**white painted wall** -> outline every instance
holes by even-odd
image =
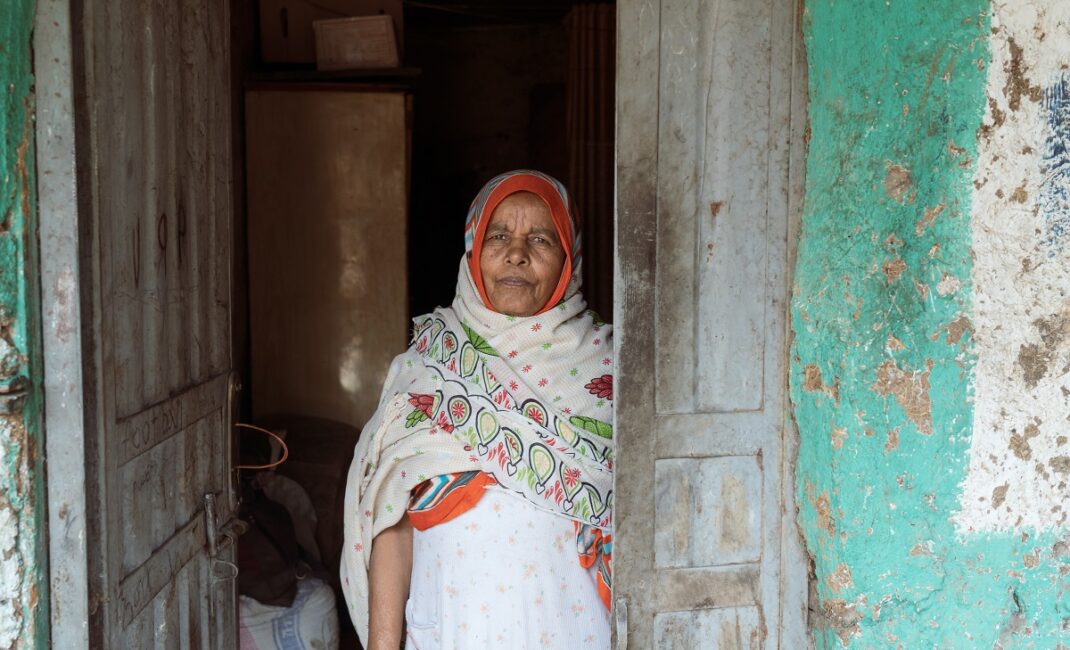
[[[972,212],[974,310],[972,315],[976,355],[973,434],[969,468],[955,521],[960,531],[1047,530],[1066,527],[1070,510],[1070,259],[1070,23],[1070,1],[995,0],[993,6],[986,116],[979,137]]]

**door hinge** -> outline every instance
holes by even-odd
[[[628,644],[628,613],[627,602],[624,597],[618,597],[615,602],[614,607],[614,611],[616,634],[615,650],[627,650]]]

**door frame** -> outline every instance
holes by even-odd
[[[72,0],[37,0],[34,38],[34,71],[36,82],[36,128],[43,334],[47,481],[47,516],[51,642],[54,647],[78,648],[103,639],[91,623],[95,606],[91,597],[103,558],[91,556],[86,540],[100,536],[96,517],[86,510],[102,487],[102,451],[97,443],[101,427],[99,384],[94,376],[92,332],[101,312],[84,279],[97,276],[87,252],[96,233],[82,218],[91,202],[89,181],[78,167],[76,151],[86,118],[77,112],[75,90],[85,78],[83,57],[73,55],[82,46],[81,35],[73,29],[81,10]],[[653,333],[652,302],[655,261],[658,113],[658,87],[660,6],[643,0],[617,0],[616,124],[614,282],[614,322],[620,347],[617,372],[628,375],[653,366],[653,346],[629,346],[628,342],[648,340]],[[616,403],[617,415],[653,431],[653,414],[640,406],[653,403],[653,383],[637,381],[635,386],[620,385]],[[797,530],[793,507],[783,515],[786,561],[807,561]],[[797,433],[787,412],[784,478],[793,478]],[[614,647],[627,648],[627,609],[619,605],[614,610]],[[789,220],[788,267],[793,268],[800,204],[792,203]],[[634,568],[618,562],[616,580],[628,580]],[[794,504],[794,482],[784,481],[789,504]],[[628,476],[631,469],[626,461],[617,467],[618,475]],[[652,491],[653,485],[634,484],[630,489]],[[805,593],[806,585],[792,584],[783,587]],[[793,88],[793,98],[805,98],[805,89]]]
[[[88,541],[98,534],[96,520],[86,507],[99,492],[100,479],[92,470],[102,467],[96,432],[101,431],[96,406],[99,400],[90,343],[94,322],[99,313],[88,290],[95,271],[87,254],[93,234],[84,219],[90,199],[86,184],[80,183],[76,150],[80,116],[76,109],[76,80],[84,77],[80,56],[74,56],[78,36],[72,29],[77,9],[70,0],[37,0],[34,35],[34,71],[36,83],[36,125],[40,250],[45,407],[44,412],[45,443],[51,646],[67,648],[87,648],[98,633],[92,625],[94,575],[99,575],[100,558],[91,558]]]

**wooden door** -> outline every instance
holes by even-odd
[[[618,648],[731,649],[805,648],[806,566],[796,531],[793,492],[794,435],[787,409],[787,308],[792,216],[799,206],[805,104],[797,3],[784,0],[664,0],[659,3],[623,0],[618,3],[617,189],[618,193],[616,311],[618,359],[615,401],[618,454],[615,494],[615,636]]]
[[[230,275],[232,187],[227,3],[214,0],[121,1],[80,2],[75,41],[82,44],[79,173],[88,197],[83,216],[93,234],[86,248],[90,257],[93,355],[88,360],[97,389],[92,406],[95,427],[88,478],[91,646],[111,648],[227,648],[236,646],[234,544],[216,534],[234,512],[230,450]]]

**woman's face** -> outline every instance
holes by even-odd
[[[516,316],[530,316],[538,312],[552,296],[558,284],[565,259],[565,253],[553,223],[549,208],[541,198],[531,192],[518,192],[503,199],[493,211],[485,233],[480,256],[480,268],[485,290],[494,309],[501,313]]]

